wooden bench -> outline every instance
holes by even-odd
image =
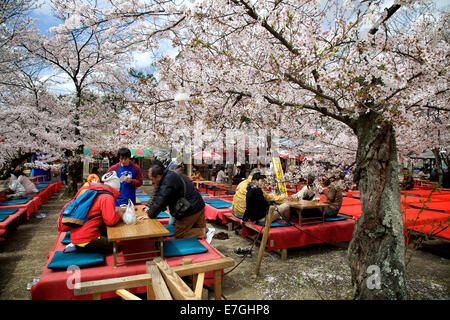
[[[147,273],[144,274],[86,282],[76,283],[74,289],[74,295],[79,295],[92,294],[94,300],[101,300],[101,292],[106,292],[113,291],[124,300],[140,300],[142,299],[125,289],[140,287],[144,286],[147,287],[147,300],[201,300],[204,280],[205,272],[214,271],[214,291],[216,300],[220,300],[222,295],[221,282],[221,270],[234,266],[234,260],[228,257],[220,259],[196,263],[192,264],[192,259],[183,259],[183,265],[171,267],[160,257],[146,263],[146,269]],[[192,289],[185,283],[181,277],[193,276],[193,287]]]

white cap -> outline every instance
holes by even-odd
[[[117,175],[116,171],[112,171],[107,173],[102,176],[102,180],[106,185],[110,186],[116,190],[120,192],[120,180]]]

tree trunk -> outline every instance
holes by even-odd
[[[354,179],[359,182],[362,206],[362,215],[356,222],[352,240],[348,252],[348,258],[350,266],[355,299],[407,299],[407,293],[405,266],[405,248],[403,224],[400,202],[400,191],[397,171],[398,163],[394,128],[389,124],[377,123],[377,114],[372,111],[359,118],[355,132],[358,137],[357,165]]]
[[[443,180],[443,175],[442,162],[440,154],[440,150],[437,148],[436,148],[432,150],[432,151],[435,157],[435,165],[438,171],[438,180],[439,186],[442,186]]]

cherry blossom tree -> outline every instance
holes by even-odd
[[[352,132],[339,144],[350,149],[356,148],[354,179],[359,182],[363,214],[357,221],[348,253],[355,298],[366,299],[403,299],[407,297],[404,261],[404,244],[398,175],[398,150],[409,150],[413,145],[397,147],[399,141],[408,141],[408,133],[417,128],[418,132],[448,129],[448,41],[445,31],[446,15],[419,14],[401,30],[390,27],[388,19],[402,10],[415,11],[414,3],[402,1],[391,10],[381,11],[383,1],[347,1],[343,4],[339,1],[260,1],[219,0],[199,2],[195,8],[185,8],[187,19],[180,25],[173,44],[183,48],[176,60],[164,58],[158,66],[161,76],[159,102],[170,97],[167,93],[183,86],[191,92],[191,101],[182,105],[170,101],[165,108],[157,108],[168,120],[171,128],[189,125],[197,117],[219,127],[228,121],[234,124],[278,128],[294,134],[301,126],[296,120],[307,123],[308,130],[312,129],[321,116],[333,119]],[[433,108],[441,109],[441,123],[431,121],[421,113]],[[416,141],[412,144],[418,148],[433,148],[436,142],[432,133],[429,139]],[[381,280],[376,286],[368,285],[374,277]]]

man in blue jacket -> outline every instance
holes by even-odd
[[[175,225],[174,234],[174,238],[189,238],[193,237],[200,238],[206,238],[205,204],[200,194],[190,181],[186,176],[171,170],[166,170],[159,164],[153,164],[149,170],[149,177],[152,181],[155,187],[155,191],[151,202],[144,207],[144,212],[146,212],[149,218],[155,219],[159,213],[169,207],[170,215],[175,216],[175,206],[177,202],[181,197],[185,197],[190,204],[190,208],[180,217],[177,217]]]

